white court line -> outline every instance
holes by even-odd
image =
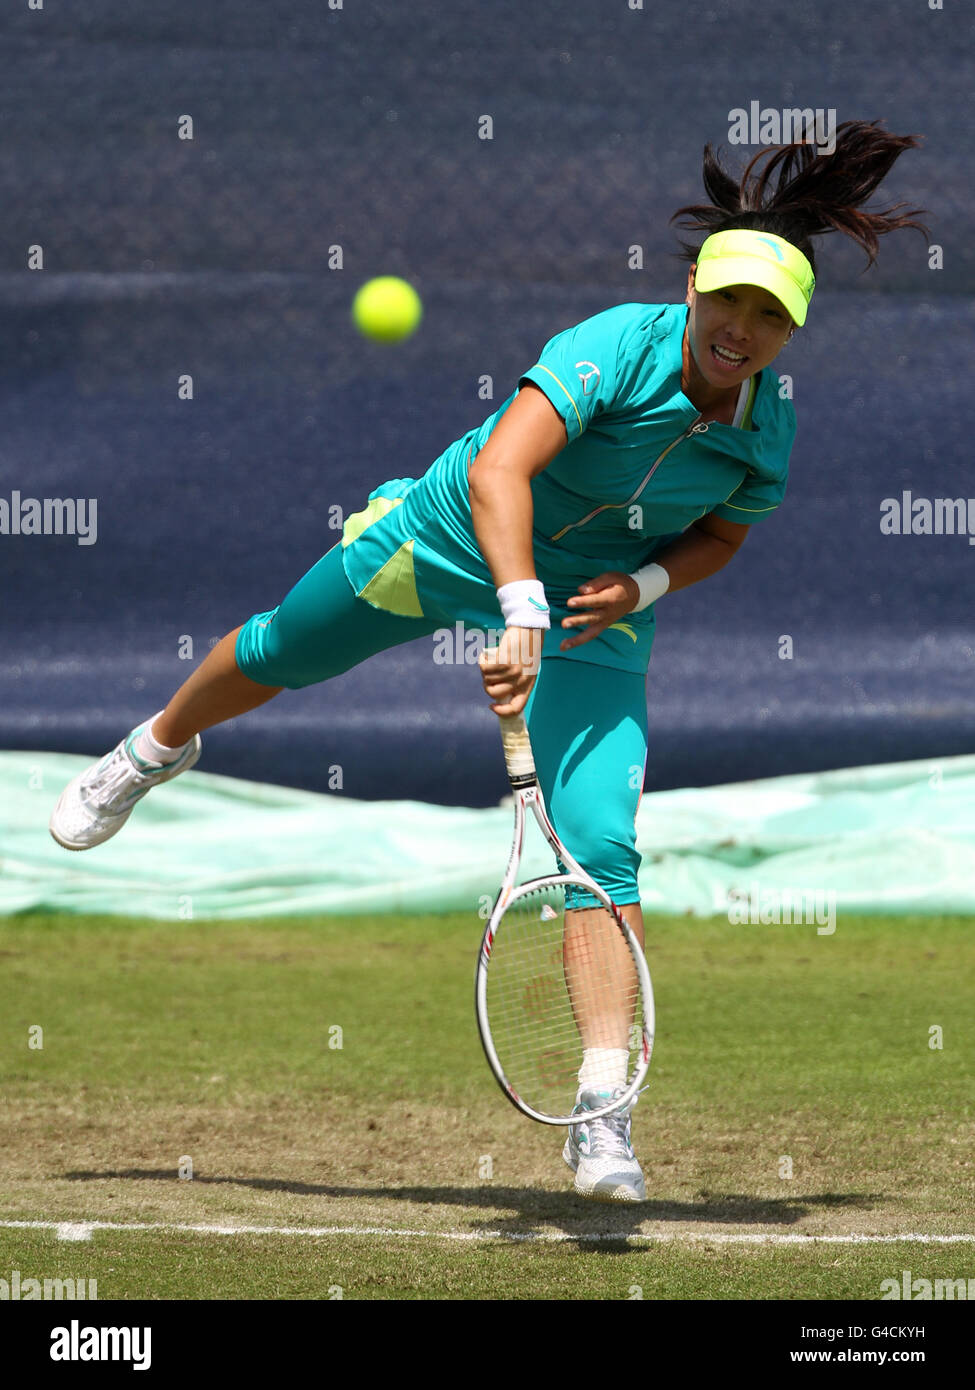
[[[324,1237],[333,1236],[362,1236],[439,1239],[466,1242],[491,1241],[558,1243],[585,1241],[668,1243],[782,1245],[846,1244],[850,1245],[912,1243],[935,1245],[975,1243],[975,1233],[938,1235],[921,1233],[816,1235],[795,1233],[662,1232],[652,1233],[595,1231],[522,1233],[499,1230],[468,1232],[353,1226],[310,1227],[108,1222],[98,1220],[66,1222],[0,1220],[0,1229],[53,1230],[59,1239],[75,1241],[90,1240],[93,1231],[152,1231],[227,1236],[243,1235]]]

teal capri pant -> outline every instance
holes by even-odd
[[[588,662],[578,657],[545,656],[525,710],[540,784],[553,824],[569,851],[618,906],[639,901],[635,819],[643,786],[647,752],[646,676]],[[276,609],[252,616],[239,631],[235,651],[238,668],[260,685],[299,689],[343,673],[379,652],[437,631],[444,622],[390,614],[357,597],[342,565],[339,543],[301,578]],[[596,900],[580,891],[570,895],[569,907],[582,907]]]

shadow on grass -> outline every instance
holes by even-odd
[[[193,1175],[192,1184],[246,1187],[259,1191],[338,1199],[363,1199],[397,1201],[426,1206],[491,1210],[491,1220],[470,1220],[471,1231],[497,1232],[515,1239],[530,1237],[539,1225],[556,1226],[583,1248],[611,1249],[615,1236],[622,1243],[649,1222],[792,1226],[813,1211],[842,1209],[871,1210],[884,1194],[858,1193],[824,1193],[773,1198],[742,1194],[702,1191],[693,1202],[653,1200],[631,1204],[590,1202],[572,1191],[554,1193],[542,1189],[488,1185],[477,1187],[363,1186],[316,1184],[276,1179]],[[70,1171],[63,1178],[78,1182],[116,1180],[180,1182],[174,1169],[128,1169],[97,1171]],[[585,1235],[598,1212],[600,1229],[599,1240],[586,1240]],[[509,1209],[511,1216],[497,1216],[498,1209]]]

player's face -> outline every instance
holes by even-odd
[[[694,268],[689,272],[687,302],[689,306],[688,343],[698,373],[710,387],[719,389],[735,387],[773,361],[790,336],[795,325],[784,305],[765,289],[750,285],[736,285],[705,293],[694,288]]]

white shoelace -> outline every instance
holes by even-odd
[[[590,1122],[590,1156],[612,1156],[631,1157],[631,1147],[629,1141],[629,1111],[625,1111]]]
[[[139,784],[145,780],[134,768],[124,751],[124,746],[119,746],[113,753],[110,759],[89,783],[85,783],[81,789],[84,801],[96,810],[118,813],[125,809],[129,793],[144,790]]]

